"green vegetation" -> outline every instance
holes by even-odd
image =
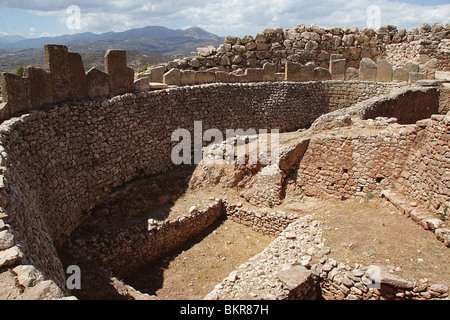
[[[17,75],[22,76],[23,76],[24,70],[23,66],[21,66],[17,68],[16,73]]]
[[[372,199],[373,199],[374,196],[372,191],[368,191],[366,195],[365,200],[366,203],[370,201]]]
[[[449,207],[447,206],[445,206],[444,213],[443,212],[440,216],[440,218],[442,221],[446,221],[447,219],[447,214]]]
[[[137,70],[138,73],[141,73],[145,71],[150,67],[153,65],[151,64],[147,64],[149,65],[146,65],[143,67]]]

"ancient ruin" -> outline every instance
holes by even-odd
[[[388,25],[377,30],[299,25],[291,29],[267,29],[253,37],[228,36],[220,47],[198,48],[198,55],[151,67],[141,74],[128,67],[125,50],[110,50],[105,53],[105,71],[94,68],[85,73],[82,58],[62,45],[45,45],[46,69],[27,67],[23,76],[5,73],[1,75],[2,96],[0,134],[0,296],[4,299],[162,299],[156,294],[139,288],[141,269],[180,250],[187,242],[204,237],[224,221],[232,221],[273,238],[265,249],[238,265],[204,294],[203,299],[341,299],[352,300],[379,299],[448,299],[450,280],[446,271],[438,278],[401,276],[387,263],[355,264],[335,258],[340,249],[329,239],[339,227],[330,228],[334,207],[351,204],[355,212],[376,198],[381,216],[385,210],[414,224],[410,228],[417,237],[428,237],[444,270],[449,266],[450,231],[447,212],[450,205],[450,117],[449,109],[450,25],[424,24],[408,31]],[[242,129],[242,133],[213,145],[212,152],[198,163],[174,164],[171,153],[178,144],[171,136],[180,127],[193,134],[199,120],[202,125],[200,135],[210,130]],[[260,150],[265,130],[279,130],[278,137],[269,136],[279,145],[278,161],[209,161],[231,144],[237,150]],[[70,265],[81,269],[81,288],[68,287]],[[269,148],[267,157],[275,156],[275,148]],[[354,242],[343,246],[354,250]]]

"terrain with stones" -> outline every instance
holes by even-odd
[[[200,48],[198,57],[170,62],[134,76],[126,64],[126,51],[112,50],[105,55],[105,72],[95,69],[85,74],[80,58],[63,46],[46,45],[47,70],[29,68],[23,77],[3,73],[0,136],[1,147],[0,230],[0,298],[5,299],[346,299],[448,299],[450,230],[447,222],[450,203],[450,119],[448,100],[448,25],[423,25],[407,32],[388,25],[377,31],[299,26],[285,30],[266,30],[255,37],[228,37],[221,48]],[[210,129],[243,129],[236,135],[204,148],[205,155],[198,164],[174,164],[172,150],[179,144],[170,137],[180,127],[193,135],[200,120],[202,135]],[[66,270],[71,264],[81,267],[81,289],[69,289]],[[237,154],[244,154],[244,161],[220,161],[229,144]],[[264,140],[270,141],[267,155],[261,150]],[[249,161],[252,153],[258,155],[256,162]]]

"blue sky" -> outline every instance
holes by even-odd
[[[414,26],[419,26],[422,22],[435,23],[450,23],[450,0],[433,0],[429,1],[415,0],[357,0],[320,0],[313,4],[306,0],[215,0],[211,1],[197,0],[167,0],[163,1],[147,0],[60,0],[52,1],[48,0],[34,1],[0,0],[0,35],[19,35],[29,38],[90,31],[96,33],[112,31],[119,31],[151,25],[159,25],[177,29],[195,25],[222,36],[230,34],[242,36],[246,34],[255,34],[263,29],[276,27],[291,28],[300,23],[309,24],[314,23],[324,27],[339,26],[357,26],[361,28],[367,26],[368,20],[367,8],[372,5],[378,6],[381,25],[392,24],[408,29]],[[79,8],[79,16],[73,11],[66,11],[72,4]],[[66,25],[69,20],[72,24]]]

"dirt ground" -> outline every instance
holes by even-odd
[[[165,259],[144,267],[135,276],[123,280],[128,284],[142,292],[156,295],[159,299],[170,300],[197,300],[201,299],[241,264],[253,256],[262,251],[273,241],[274,237],[256,232],[245,226],[230,220],[225,220],[211,232],[201,239],[196,239],[173,255]]]
[[[341,201],[326,201],[315,198],[305,198],[301,200],[289,201],[278,208],[299,214],[313,214],[321,223],[325,244],[331,248],[330,257],[353,267],[356,263],[364,265],[377,264],[385,265],[397,275],[410,280],[420,280],[427,279],[432,283],[444,284],[450,287],[450,250],[437,240],[432,232],[424,230],[408,217],[404,216],[387,200],[377,198],[369,199],[356,199]],[[244,226],[229,220],[225,220],[203,238],[198,239],[172,256],[151,266],[144,267],[139,276],[125,279],[126,283],[143,292],[154,294],[160,299],[178,300],[201,299],[218,283],[242,263],[261,251],[275,239],[271,236],[260,234]]]

